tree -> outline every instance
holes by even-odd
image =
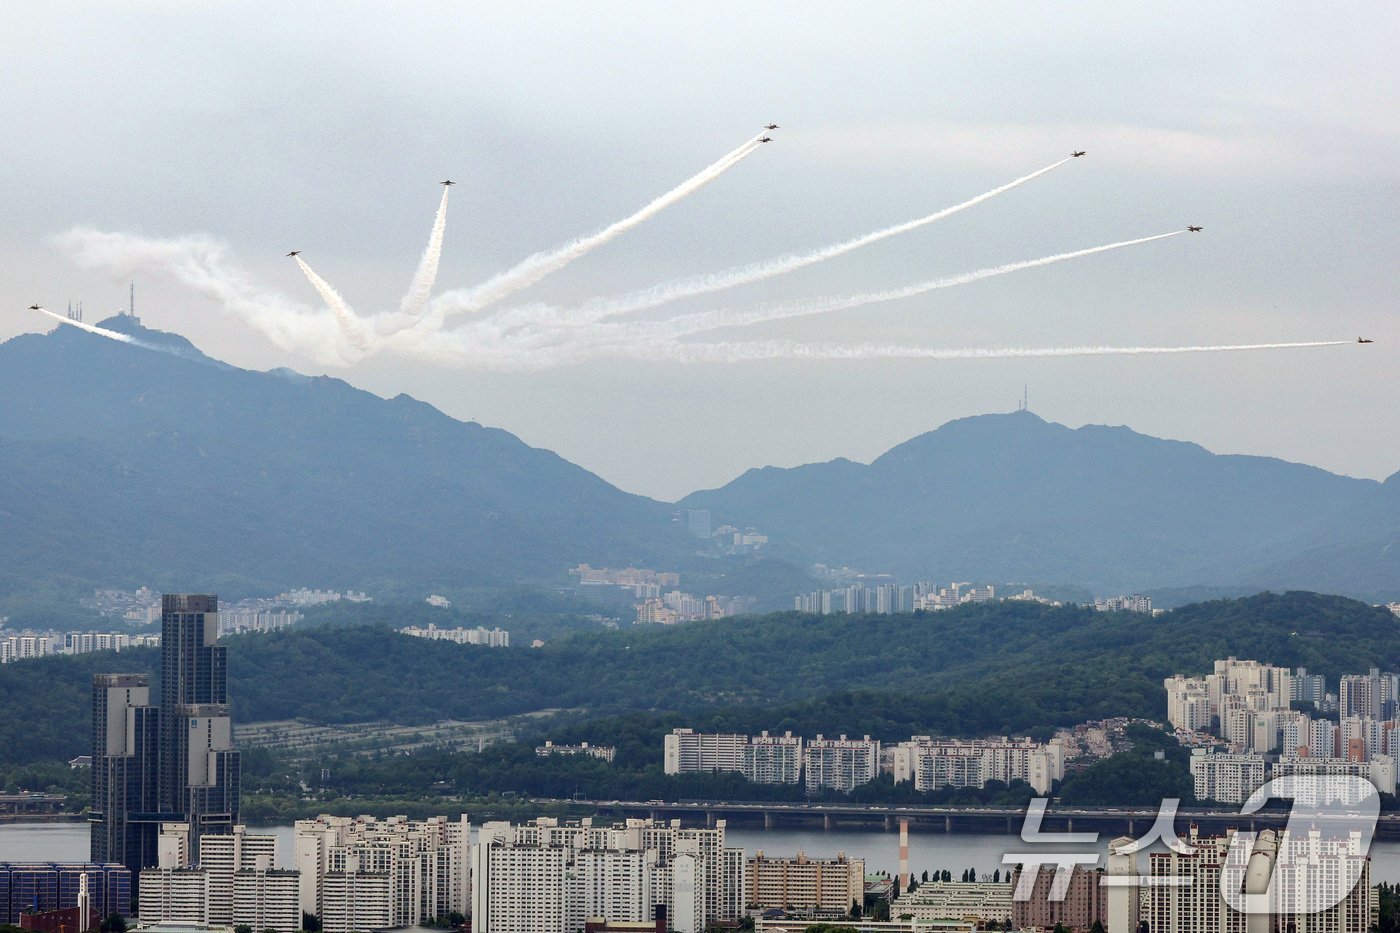
[[[234,933],[253,933],[253,930],[251,926],[246,924],[239,924],[234,927]]]
[[[1100,919],[1096,919],[1089,933],[1106,933],[1105,927]]]
[[[318,915],[307,913],[303,913],[303,920],[302,929],[308,933],[320,933],[321,927]]]

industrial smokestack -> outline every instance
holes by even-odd
[[[910,880],[909,869],[909,854],[908,835],[909,823],[907,817],[902,817],[900,821],[899,834],[899,883],[901,893],[907,892]]]

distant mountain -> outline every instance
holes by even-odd
[[[182,337],[143,328],[135,318],[120,316],[101,323],[170,352],[127,345],[70,328],[18,337],[0,345],[0,595],[52,588],[142,583],[231,594],[276,592],[290,585],[432,588],[559,578],[571,563],[667,565],[695,545],[671,520],[671,506],[623,492],[551,452],[530,447],[506,431],[460,422],[404,394],[387,401],[334,378],[242,370],[208,358]]]
[[[1075,431],[1025,412],[964,418],[901,444],[866,466],[842,459],[788,469],[752,469],[722,488],[688,495],[681,506],[712,509],[715,521],[757,527],[770,536],[776,555],[892,573],[908,579],[1081,583],[1102,592],[1202,586],[1236,589],[1310,589],[1374,600],[1400,597],[1400,473],[1381,483],[1338,476],[1319,469],[1268,458],[1215,455],[1195,444],[1151,438],[1122,427],[1086,426]]]

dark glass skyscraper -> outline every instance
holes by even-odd
[[[160,750],[160,710],[150,704],[149,680],[145,674],[97,674],[93,681],[93,697],[90,832],[90,859],[95,863],[122,863],[134,873],[147,864],[155,864],[157,856],[156,840],[161,819],[176,819],[176,815],[162,814],[159,798]]]
[[[145,675],[96,675],[93,694],[93,804],[91,853],[94,860],[120,861],[135,872],[157,864],[156,839],[161,821],[182,821],[190,824],[190,857],[197,860],[199,838],[206,833],[230,833],[239,816],[240,756],[234,748],[228,705],[226,648],[217,645],[217,597],[205,595],[163,595],[161,685],[159,707],[152,707]]]

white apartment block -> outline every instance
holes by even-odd
[[[246,925],[258,933],[270,930],[276,933],[296,933],[303,928],[303,920],[299,899],[299,873],[295,871],[272,869],[247,869],[234,872],[231,921],[234,926]]]
[[[276,867],[277,841],[275,836],[248,834],[244,826],[235,826],[233,834],[203,835],[199,841],[199,867],[207,873],[209,880],[209,897],[208,922],[212,924],[233,924],[233,894],[235,873],[242,871],[268,872]],[[176,827],[175,833],[188,833],[188,824],[165,824]]]
[[[1189,678],[1177,675],[1164,680],[1167,697],[1167,719],[1177,729],[1189,731],[1205,731],[1210,727],[1213,714],[1204,678]]]
[[[419,821],[400,816],[382,820],[366,816],[354,818],[325,816],[296,822],[296,865],[300,873],[300,910],[322,916],[324,927],[327,911],[339,916],[340,906],[328,903],[327,897],[371,897],[380,887],[379,875],[385,877],[385,904],[373,904],[376,917],[383,906],[387,926],[412,926],[455,912],[466,914],[470,901],[469,870],[471,826],[465,815],[454,821],[442,816]]]
[[[800,910],[813,910],[831,914],[848,914],[853,903],[863,904],[865,864],[863,859],[848,859],[843,851],[835,859],[808,858],[801,850],[793,857],[768,858],[761,850],[746,862],[744,906],[748,910],[774,908]]]
[[[1049,793],[1054,783],[1064,777],[1064,748],[1055,742],[1045,745],[1026,739],[997,738],[976,740],[936,739],[926,736],[915,736],[895,747],[893,757],[893,775],[896,783],[912,781],[918,791],[926,791],[949,787],[983,787],[989,780],[1002,782],[1025,781],[1040,795]]]
[[[57,652],[62,636],[51,634],[22,633],[17,635],[11,635],[0,638],[0,663],[8,663],[14,661],[48,656]]]
[[[678,933],[698,933],[711,923],[738,917],[742,912],[744,865],[742,850],[724,848],[724,820],[711,829],[682,829],[678,820],[668,824],[636,819],[611,827],[594,826],[589,819],[566,825],[547,817],[526,824],[484,823],[472,851],[472,916],[474,933],[576,933],[591,916],[618,922],[649,922],[664,907],[670,928]]]
[[[1231,657],[1215,662],[1212,674],[1197,679],[1178,675],[1164,679],[1168,719],[1176,729],[1195,732],[1205,731],[1218,721],[1219,734],[1230,743],[1234,752],[1266,754],[1278,750],[1282,728],[1295,714],[1289,709],[1295,694],[1294,674],[1288,669]],[[1315,678],[1305,681],[1308,692],[1319,688]]]
[[[1149,856],[1151,877],[1179,879],[1174,883],[1147,885],[1143,895],[1142,919],[1154,933],[1252,933],[1256,930],[1287,930],[1293,933],[1362,933],[1369,929],[1372,900],[1369,859],[1360,850],[1359,836],[1325,841],[1316,831],[1295,837],[1266,830],[1260,832],[1253,848],[1254,858],[1246,862],[1247,845],[1230,846],[1234,833],[1221,837],[1199,837],[1193,828],[1188,841],[1194,852],[1154,852]],[[1275,893],[1273,915],[1250,916],[1234,911],[1221,896],[1222,873],[1227,889],[1241,890],[1247,876],[1264,879]],[[1318,909],[1333,899],[1341,901],[1334,907]]]
[[[192,868],[189,863],[189,823],[180,822],[163,823],[157,842],[159,866],[139,873],[139,914],[143,923],[166,922],[208,924],[223,926],[247,924],[257,929],[294,933],[301,928],[301,912],[295,897],[297,873],[275,870],[277,851],[276,836],[249,834],[243,825],[235,826],[232,834],[205,834],[200,841],[200,863]],[[241,885],[242,900],[234,892]],[[259,918],[257,926],[247,918]]]
[[[742,771],[746,779],[754,783],[780,783],[795,784],[799,781],[803,764],[803,739],[788,732],[781,736],[773,736],[764,730],[759,736],[751,737],[743,750]]]
[[[1202,800],[1208,799],[1229,804],[1242,804],[1250,794],[1264,783],[1264,756],[1255,754],[1235,754],[1211,752],[1199,748],[1193,750],[1190,762],[1190,771],[1193,779],[1195,796]]]
[[[394,899],[392,888],[393,880],[388,873],[352,871],[328,872],[322,876],[319,883],[321,910],[319,917],[323,933],[356,933],[368,930],[380,930],[401,925],[393,922],[392,907]]]
[[[805,770],[805,786],[809,793],[829,789],[845,792],[875,779],[879,775],[880,753],[880,742],[867,735],[860,739],[848,739],[844,734],[835,739],[826,739],[819,733],[816,738],[807,742],[803,752],[803,766]]]
[[[138,915],[142,924],[169,923],[208,925],[209,878],[205,870],[185,868],[154,868],[141,871],[139,876]]]
[[[709,733],[698,733],[688,728],[677,728],[664,737],[664,773],[670,774],[723,771],[743,771],[744,751],[749,742],[749,737],[741,734]]]
[[[432,640],[443,641],[459,644],[493,647],[509,647],[509,632],[499,628],[488,629],[483,626],[472,628],[459,627],[448,629],[441,629],[430,623],[426,628],[411,626],[399,629],[400,634]]]
[[[1152,613],[1151,598],[1140,594],[1103,598],[1096,598],[1094,605],[1095,610],[1100,612],[1121,611],[1148,614]]]
[[[1364,761],[1353,761],[1337,758],[1315,758],[1308,756],[1282,755],[1273,766],[1272,776],[1276,778],[1297,775],[1333,777],[1358,777],[1368,781],[1381,793],[1395,794],[1397,778],[1396,758],[1386,755],[1378,755]],[[1296,798],[1301,805],[1310,806],[1334,802],[1350,805],[1358,803],[1359,799],[1342,798],[1338,800],[1318,799],[1317,786],[1310,783],[1301,783]],[[1320,783],[1323,791],[1339,786],[1325,781]]]

